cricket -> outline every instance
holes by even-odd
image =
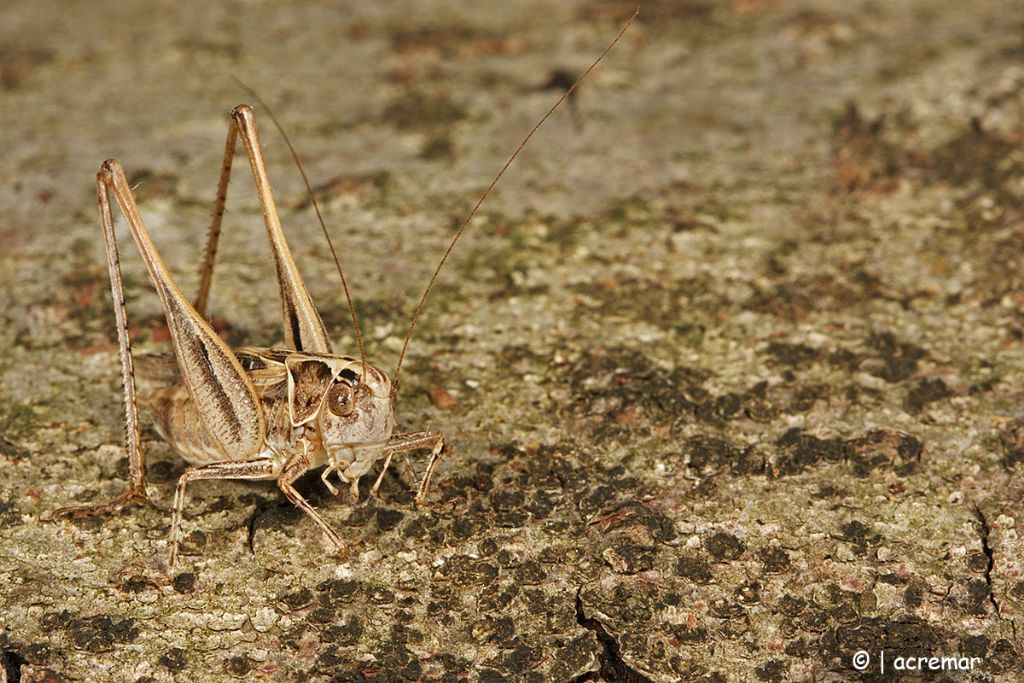
[[[481,195],[451,239],[412,314],[392,376],[365,360],[361,331],[348,284],[313,191],[292,144],[270,109],[263,105],[287,145],[302,176],[338,271],[354,328],[358,356],[337,355],[288,246],[273,195],[252,105],[242,104],[232,109],[196,299],[190,301],[174,280],[151,239],[121,164],[115,158],[102,162],[96,180],[97,199],[114,310],[123,388],[125,443],[129,464],[127,484],[119,495],[105,503],[58,508],[52,518],[113,514],[131,504],[155,505],[147,492],[144,457],[141,446],[140,403],[151,414],[157,432],[189,465],[178,480],[173,501],[167,565],[173,569],[178,557],[187,484],[200,480],[272,480],[290,502],[307,514],[339,552],[346,547],[341,537],[293,486],[298,478],[312,469],[323,468],[321,479],[333,495],[340,493],[328,478],[331,474],[348,487],[354,504],[359,498],[359,481],[383,461],[370,493],[375,497],[394,455],[429,449],[429,459],[416,488],[415,504],[424,505],[437,464],[452,451],[441,431],[396,432],[399,377],[407,349],[432,288],[454,248],[487,197],[530,139],[617,43],[635,19],[636,12],[604,50],[529,131]],[[281,348],[229,347],[208,322],[206,310],[235,152],[240,138],[255,184],[276,271],[283,322],[283,342]],[[153,380],[155,388],[141,396],[136,390],[136,366],[129,329],[111,199],[122,212],[160,300],[174,353],[152,356],[138,371]]]

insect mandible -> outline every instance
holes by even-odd
[[[253,109],[244,103],[232,110],[206,253],[200,272],[199,293],[192,304],[178,286],[154,246],[119,161],[105,160],[97,175],[97,198],[116,321],[124,400],[128,481],[120,495],[105,504],[59,508],[52,517],[69,517],[113,513],[130,503],[153,504],[147,494],[135,373],[111,202],[111,195],[123,213],[161,301],[174,351],[175,373],[145,398],[158,432],[189,464],[176,485],[169,542],[168,568],[173,568],[177,558],[186,485],[200,479],[274,480],[288,500],[306,513],[339,551],[345,547],[341,538],[293,485],[308,470],[323,467],[322,480],[333,493],[338,493],[327,477],[332,473],[349,486],[354,500],[359,498],[358,482],[382,459],[383,464],[371,491],[375,496],[394,454],[430,448],[430,458],[417,488],[415,503],[424,504],[437,463],[451,450],[440,431],[395,433],[398,378],[405,353],[431,289],[452,250],[485,199],[538,129],[614,46],[637,17],[635,12],[611,43],[535,125],[493,179],[453,236],[416,306],[392,377],[365,361],[361,335],[346,282],[306,175],[299,167],[339,270],[355,328],[360,357],[335,355],[323,323],[290,252],[276,208],[262,152]],[[235,151],[240,137],[255,183],[275,265],[282,308],[284,339],[282,348],[229,347],[204,318]],[[299,160],[278,121],[269,113],[295,157]]]

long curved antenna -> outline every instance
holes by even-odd
[[[235,84],[260,105],[264,109],[282,137],[289,150],[295,164],[299,171],[311,201],[341,281],[345,297],[350,313],[354,329],[361,364],[364,374],[366,366],[364,348],[361,329],[346,278],[324,220],[315,194],[298,155],[287,134],[270,107],[259,94],[238,79],[233,77]]]
[[[410,341],[431,289],[458,241],[481,206],[506,171],[533,136],[554,112],[576,89],[579,85],[613,48],[628,29],[639,14],[639,7],[612,41],[589,67],[583,72],[544,115],[519,144],[491,182],[487,187],[462,223],[449,244],[433,273],[412,315],[393,376],[393,384],[397,387],[400,370]]]

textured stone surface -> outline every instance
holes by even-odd
[[[104,157],[121,158],[161,252],[186,291],[192,291],[230,107],[243,99],[229,78],[240,77],[276,107],[318,188],[356,295],[371,361],[391,368],[414,302],[452,230],[512,148],[558,94],[558,85],[597,55],[632,10],[630,2],[403,2],[382,5],[8,2],[0,28],[0,380],[0,662],[19,680],[507,680],[849,680],[855,650],[887,654],[981,657],[970,679],[1012,681],[1022,669],[1024,580],[1017,523],[1024,491],[1024,11],[1015,0],[869,2],[652,0],[624,41],[517,161],[456,252],[412,344],[399,403],[406,428],[443,428],[457,450],[440,468],[430,507],[417,510],[400,476],[385,479],[383,502],[333,499],[313,474],[300,487],[352,544],[345,556],[332,557],[315,527],[266,484],[200,482],[190,489],[183,560],[171,575],[165,569],[168,506],[184,464],[147,429],[152,494],[162,506],[74,524],[42,521],[54,507],[113,496],[125,472],[115,341],[91,179]],[[216,325],[232,343],[272,345],[281,338],[273,274],[251,181],[236,174],[211,306]],[[320,230],[284,147],[263,117],[268,161],[289,239],[339,348],[354,341]],[[122,235],[132,329],[141,351],[167,348],[160,309],[133,245]]]

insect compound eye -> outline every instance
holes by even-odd
[[[347,415],[353,411],[355,402],[352,388],[348,385],[338,381],[329,391],[326,400],[327,406],[331,413],[339,417]]]

